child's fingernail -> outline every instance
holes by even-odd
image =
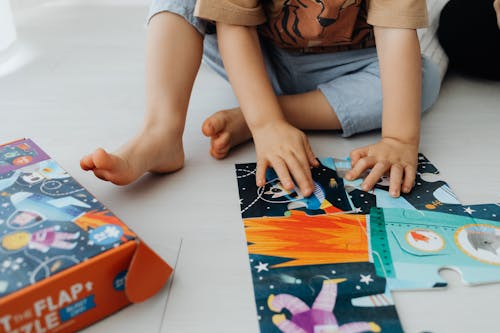
[[[390,191],[392,192],[390,193],[392,197],[397,197],[398,196],[398,192],[393,190],[394,191]]]
[[[410,192],[411,188],[409,187],[404,187],[403,191],[406,193]]]

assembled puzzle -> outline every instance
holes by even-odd
[[[172,271],[170,267],[141,241],[138,236],[74,179],[31,140],[25,139],[0,146],[0,333],[74,331],[108,315],[131,303],[142,301],[156,293],[167,281]]]
[[[236,165],[242,215],[247,242],[259,323],[261,332],[310,333],[403,332],[391,294],[392,290],[410,290],[442,287],[447,286],[438,273],[443,266],[460,272],[465,282],[475,284],[497,281],[500,273],[500,204],[463,206],[446,183],[440,177],[439,172],[425,156],[419,155],[418,169],[415,188],[408,194],[393,199],[388,192],[389,179],[384,178],[369,192],[362,191],[360,187],[362,180],[348,181],[342,177],[351,166],[349,160],[326,158],[319,160],[320,166],[312,169],[315,191],[310,197],[304,197],[297,188],[291,191],[285,191],[273,169],[267,171],[265,187],[255,187],[256,163]]]

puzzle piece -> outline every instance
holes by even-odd
[[[242,215],[244,222],[261,332],[279,332],[292,327],[301,332],[327,331],[347,325],[364,325],[364,330],[398,332],[402,330],[391,295],[391,290],[443,287],[446,283],[439,274],[440,268],[447,267],[457,270],[468,284],[477,284],[498,280],[500,266],[498,262],[500,205],[488,205],[462,206],[447,184],[442,180],[438,170],[423,155],[419,155],[416,185],[412,192],[395,199],[388,195],[388,178],[382,178],[372,191],[366,192],[361,189],[362,178],[350,182],[343,178],[352,165],[349,160],[322,158],[320,167],[311,169],[316,190],[310,198],[304,198],[298,189],[285,191],[273,170],[267,171],[267,185],[258,189],[255,184],[255,164],[238,164],[237,171]],[[333,314],[317,313],[315,306],[317,299],[321,299],[326,281],[336,281],[335,295],[333,308]],[[289,300],[280,304],[276,299]],[[378,326],[365,326],[371,323]],[[365,217],[372,210],[372,214]]]
[[[369,246],[364,215],[348,214],[308,215],[304,212],[292,211],[290,216],[279,216],[244,219],[245,231],[247,240],[256,301],[261,332],[280,332],[284,325],[298,325],[305,328],[304,332],[315,332],[321,329],[331,329],[336,326],[373,323],[383,331],[394,332],[403,332],[390,294],[386,292],[386,279],[376,275],[374,264],[369,262]],[[331,280],[342,280],[336,292],[327,302],[334,302],[329,311],[320,312],[315,306],[323,290],[321,284]],[[272,297],[278,297],[289,315],[285,316],[281,308],[269,305]],[[302,304],[299,308],[295,304]]]
[[[500,271],[500,223],[495,221],[475,219],[470,216],[455,215],[438,212],[378,208],[371,211],[370,218],[370,239],[375,267],[378,275],[387,278],[388,287],[392,290],[405,289],[419,289],[445,286],[446,282],[440,276],[438,271],[442,268],[450,268],[460,273],[465,283],[470,284],[478,284],[499,281]]]
[[[439,171],[423,154],[419,154],[418,161],[418,169],[415,182],[415,186],[409,194],[403,193],[399,198],[394,198],[389,195],[389,177],[382,177],[372,190],[366,192],[361,190],[362,178],[351,181],[343,179],[346,191],[354,207],[360,209],[362,213],[369,214],[369,208],[373,207],[386,208],[395,208],[449,212],[463,215],[462,207],[458,199],[445,181],[443,181]],[[347,172],[351,169],[351,163],[349,159],[333,159],[334,165],[329,165],[332,169],[336,170],[338,175],[343,178]]]
[[[297,187],[291,191],[285,190],[273,169],[268,169],[266,176],[266,184],[262,187],[257,187],[255,178],[256,164],[254,163],[236,165],[236,170],[239,187],[242,217],[283,216],[290,214],[290,210],[299,210],[311,215],[349,211],[352,209],[344,189],[342,178],[338,177],[336,171],[327,166],[334,164],[328,159],[320,159],[320,166],[311,169],[315,187],[313,195],[305,198]]]
[[[330,328],[324,332],[334,331],[334,326],[351,325],[355,323],[373,323],[384,332],[403,332],[394,304],[390,298],[381,306],[375,306],[361,300],[369,299],[373,295],[383,294],[386,289],[385,279],[376,276],[373,264],[367,262],[330,264],[272,268],[280,260],[274,257],[250,255],[255,295],[260,328],[261,332],[282,333],[283,319],[297,324],[306,330],[299,332],[321,332],[320,328]],[[325,294],[325,284],[330,287],[329,283],[336,283],[336,291]],[[277,322],[277,316],[281,316],[281,321]],[[324,304],[321,308],[317,304]],[[361,332],[370,332],[368,329]],[[326,304],[330,306],[325,310]]]

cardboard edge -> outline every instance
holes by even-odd
[[[29,139],[27,138],[18,138],[20,139],[15,139],[11,141],[9,141],[5,143],[0,144],[0,147],[9,145],[22,141]]]
[[[141,240],[137,238],[136,242],[137,246],[130,263],[128,272],[125,281],[125,293],[129,301],[133,303],[143,302],[154,295],[162,289],[172,275],[173,268],[168,264],[145,243]]]

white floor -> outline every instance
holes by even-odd
[[[160,253],[182,239],[174,278],[170,291],[166,290],[148,302],[133,306],[89,328],[87,332],[182,332],[258,332],[258,328],[245,240],[240,215],[234,163],[255,161],[253,146],[246,143],[223,161],[213,160],[208,153],[208,142],[199,131],[203,119],[216,110],[235,105],[235,100],[227,83],[206,68],[202,68],[194,90],[185,134],[186,166],[182,171],[168,176],[148,176],[127,187],[118,187],[98,180],[79,169],[79,157],[99,146],[114,150],[137,130],[142,121],[144,101],[144,63],[146,3],[142,0],[116,1],[74,1],[45,1],[31,9],[22,8],[15,11],[20,41],[13,51],[22,54],[19,61],[0,65],[0,143],[23,137],[31,137],[85,186]],[[441,169],[443,175],[464,203],[500,202],[500,84],[463,78],[452,74],[444,83],[440,100],[423,120],[421,151]],[[471,288],[462,286],[458,275],[447,271],[444,276],[452,284],[446,291],[395,293],[397,308],[406,332],[498,332],[499,284]],[[351,149],[375,141],[378,132],[346,139],[327,132],[310,134],[311,143],[318,156],[347,156]]]

